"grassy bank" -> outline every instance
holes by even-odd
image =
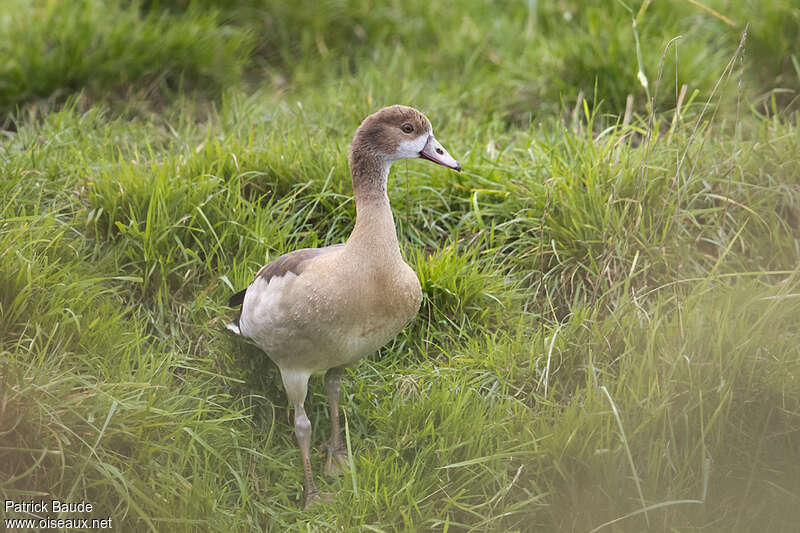
[[[767,6],[660,2],[645,6],[600,2],[465,3],[457,9],[411,3],[329,2],[317,7],[250,2],[114,2],[104,9],[82,2],[11,2],[0,22],[0,52],[11,59],[0,67],[0,347],[0,491],[4,499],[89,501],[122,530],[605,531],[793,531],[800,514],[800,139],[796,102],[800,11],[787,0]],[[228,294],[247,285],[261,264],[291,249],[342,242],[355,221],[345,149],[364,115],[396,101],[417,106],[429,115],[439,138],[465,169],[460,175],[415,160],[395,165],[388,185],[404,255],[420,277],[425,297],[419,316],[395,341],[347,373],[342,401],[355,467],[354,476],[317,480],[337,501],[303,512],[300,459],[277,369],[258,351],[225,332]],[[329,423],[321,380],[312,378],[307,409],[314,428],[313,465],[320,474]]]

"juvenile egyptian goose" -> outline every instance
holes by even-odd
[[[387,192],[387,177],[392,163],[403,158],[423,158],[460,172],[461,167],[434,137],[429,120],[415,108],[396,105],[384,108],[367,117],[357,129],[349,151],[349,160],[357,213],[354,229],[345,243],[320,248],[295,250],[279,257],[262,268],[248,288],[229,299],[231,306],[242,305],[240,317],[227,327],[256,344],[278,365],[289,401],[293,404],[295,433],[301,451],[305,480],[305,507],[321,498],[313,480],[310,462],[311,424],[304,409],[309,376],[314,372],[326,370],[325,385],[329,403],[332,428],[325,473],[338,473],[345,465],[346,454],[340,435],[338,405],[341,378],[344,367],[354,364],[392,339],[417,313],[422,297],[419,281],[401,255]]]

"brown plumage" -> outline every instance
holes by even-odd
[[[303,460],[306,507],[321,497],[314,484],[310,462],[311,425],[304,409],[308,379],[312,372],[324,371],[332,425],[325,472],[335,473],[345,466],[346,455],[340,438],[338,412],[339,385],[344,367],[354,364],[389,341],[416,315],[422,296],[419,281],[411,268],[402,259],[386,189],[389,168],[395,160],[420,157],[457,170],[461,167],[434,138],[429,120],[416,109],[404,106],[390,106],[367,117],[357,129],[349,153],[357,215],[354,228],[346,243],[315,249],[301,249],[281,256],[262,268],[246,291],[232,296],[231,303],[242,303],[240,318],[227,327],[258,345],[279,367],[287,395],[295,410],[295,431]]]
[[[366,118],[357,129],[349,151],[349,155],[352,169],[353,157],[378,153],[392,154],[400,142],[406,140],[409,135],[417,135],[432,131],[431,124],[425,115],[413,108],[400,105],[393,105],[382,109]],[[402,128],[404,124],[410,124],[414,130],[406,134]]]

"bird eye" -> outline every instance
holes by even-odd
[[[401,126],[401,128],[403,132],[408,134],[413,132],[415,130],[414,129],[413,125],[409,123],[406,123]]]

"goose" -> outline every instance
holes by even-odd
[[[460,172],[461,166],[434,137],[430,121],[424,114],[412,107],[392,105],[367,116],[356,130],[348,155],[356,208],[355,226],[346,242],[320,248],[299,249],[282,255],[261,268],[250,285],[230,298],[230,307],[241,307],[240,316],[227,328],[258,346],[279,368],[286,394],[294,410],[294,430],[301,454],[304,474],[305,508],[322,499],[331,499],[331,494],[321,495],[314,483],[310,460],[311,424],[304,408],[311,373],[325,371],[325,386],[331,418],[331,437],[327,444],[326,474],[335,475],[347,467],[347,453],[340,436],[338,405],[343,369],[376,351],[399,333],[417,314],[423,296],[416,273],[402,259],[387,190],[387,180],[391,164],[401,159],[419,157]]]

